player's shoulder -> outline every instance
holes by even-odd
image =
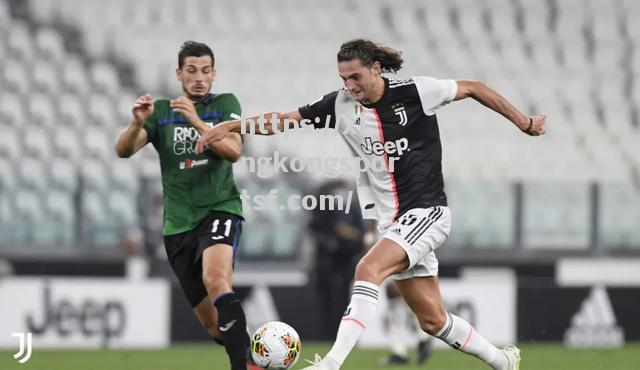
[[[170,101],[169,99],[161,98],[159,99],[155,99],[154,102],[154,108],[167,108],[167,110],[170,106]]]
[[[154,105],[154,114],[159,115],[164,115],[169,114],[171,110],[170,105],[170,99],[161,98],[159,99],[155,99],[153,103]]]
[[[394,79],[390,78],[389,81],[389,88],[399,88],[404,86],[408,86],[415,85],[415,81],[414,77],[410,77],[412,78],[402,79]]]

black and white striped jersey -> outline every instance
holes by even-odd
[[[337,129],[355,155],[370,163],[383,160],[384,166],[370,166],[368,171],[360,176],[358,183],[358,194],[364,218],[377,219],[380,227],[387,227],[409,209],[447,205],[441,163],[442,151],[437,120],[435,113],[437,109],[452,101],[457,91],[457,83],[453,80],[442,80],[424,76],[404,80],[391,80],[384,78],[385,88],[383,96],[375,104],[365,105],[354,100],[348,91],[344,88],[325,95],[317,101],[299,108],[302,117],[311,121],[318,128],[324,128],[327,121],[329,127]]]

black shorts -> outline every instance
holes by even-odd
[[[222,212],[214,212],[200,222],[196,228],[183,233],[164,236],[165,247],[170,264],[179,281],[184,292],[192,307],[196,307],[208,294],[202,279],[203,268],[201,259],[204,249],[216,244],[229,244],[233,249],[233,258],[235,262],[236,251],[242,230],[242,217],[233,214]]]

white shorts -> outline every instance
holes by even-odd
[[[438,261],[434,251],[444,243],[450,234],[451,226],[451,213],[449,207],[439,206],[427,208],[414,208],[404,214],[390,226],[384,230],[382,236],[400,245],[405,251],[409,260],[409,267],[404,271],[393,275],[394,280],[400,280],[424,276],[438,276]]]

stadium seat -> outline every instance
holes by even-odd
[[[17,166],[17,170],[20,188],[35,191],[41,193],[47,190],[49,186],[45,165],[42,161],[36,159],[27,158],[20,160],[20,165]]]
[[[518,0],[517,3],[522,10],[523,31],[523,35],[526,39],[534,42],[537,48],[546,44],[551,36],[549,31],[551,22],[549,18],[550,11],[549,6],[550,2],[535,0],[537,1]]]
[[[638,220],[640,220],[640,190],[634,184],[616,183],[603,183],[600,187],[600,204],[602,205],[599,215],[598,234],[600,238],[599,242],[606,247],[611,248],[625,248],[634,247],[638,248],[640,245],[640,231],[638,228]]]
[[[74,92],[76,94],[80,96],[87,94],[91,86],[90,87],[89,79],[87,74],[86,67],[79,57],[70,56],[66,58],[65,63],[63,63],[62,80],[66,91]]]
[[[85,130],[84,137],[84,146],[86,155],[91,157],[105,160],[114,158],[115,156],[113,145],[116,142],[109,136],[109,131],[98,127],[90,127]]]
[[[115,106],[112,101],[108,96],[100,94],[94,94],[86,98],[87,110],[89,117],[89,124],[103,128],[107,128],[113,125],[117,124],[117,118]]]
[[[8,59],[8,55],[9,53],[7,49],[6,42],[1,36],[0,39],[0,60],[3,60]],[[0,35],[3,33],[1,29],[0,30]]]
[[[622,20],[622,16],[621,9],[619,9],[619,1],[610,2],[596,1],[590,1],[586,3],[588,7],[587,13],[589,17],[589,25],[591,26],[596,45],[603,44],[622,44],[621,39],[622,41],[619,25]]]
[[[4,125],[21,126],[26,120],[25,108],[21,97],[18,93],[5,90],[0,93],[0,120]]]
[[[44,59],[56,63],[63,64],[66,52],[63,38],[60,32],[51,27],[40,27],[36,32],[35,37],[35,41],[38,52]]]
[[[11,16],[8,2],[5,0],[0,0],[0,30],[4,31],[4,28],[9,26],[9,24],[11,21]]]
[[[53,152],[49,132],[39,125],[28,125],[22,128],[22,156],[26,157],[35,158],[39,160],[46,160],[52,156]]]
[[[59,112],[59,124],[81,129],[88,125],[89,122],[85,111],[85,107],[82,102],[82,97],[70,93],[64,93],[58,97],[57,105]]]
[[[106,200],[103,193],[87,190],[82,193],[82,217],[86,219],[89,224],[105,224],[109,222],[110,218]]]
[[[82,190],[104,194],[110,187],[108,171],[105,167],[105,165],[102,161],[95,159],[90,159],[86,158],[81,164],[80,170],[83,186]]]
[[[23,21],[14,20],[6,35],[7,39],[7,44],[12,56],[24,63],[28,63],[34,59],[34,51],[33,38],[28,24]]]
[[[27,71],[27,63],[14,59],[13,54],[11,55],[10,59],[4,61],[2,65],[2,72],[3,90],[15,93],[19,93],[24,95],[29,93],[31,89],[30,83],[31,81],[29,73]],[[13,53],[10,49],[9,53]]]
[[[111,215],[109,211],[109,205],[103,193],[91,191],[82,192],[82,216],[85,223],[85,233],[84,237],[90,246],[102,249],[119,246],[122,238],[123,232]]]
[[[60,245],[65,245],[70,246],[74,240],[75,234],[75,230],[76,210],[74,205],[75,201],[73,193],[61,191],[48,191],[45,197],[45,209],[48,229],[41,243],[46,244],[55,244],[58,249]]]
[[[15,167],[13,162],[8,159],[4,158],[0,158],[0,195],[10,196],[17,187],[17,177]]]
[[[78,191],[78,180],[79,178],[78,171],[73,162],[65,159],[53,159],[48,166],[48,176],[51,189],[61,191],[67,193],[72,193]]]
[[[119,91],[119,87],[120,85],[118,73],[113,65],[107,62],[95,62],[90,67],[90,73],[91,79],[96,89],[96,90],[109,96],[115,96]]]
[[[113,160],[109,167],[111,182],[114,189],[133,194],[137,193],[139,186],[139,181],[137,174],[131,161],[121,160]]]
[[[35,20],[43,23],[52,22],[56,16],[58,5],[59,0],[41,0],[37,2],[28,1],[29,9],[29,13],[33,16]]]
[[[14,247],[17,243],[17,236],[14,231],[14,224],[16,221],[14,217],[13,194],[5,193],[0,190],[0,249]],[[0,161],[0,175],[2,170]]]
[[[62,126],[55,129],[53,133],[53,145],[55,156],[71,160],[80,161],[84,156],[83,143],[81,140],[81,135],[76,128]]]
[[[138,215],[138,206],[136,193],[124,191],[110,191],[107,196],[107,202],[112,219],[119,225],[124,228],[135,227],[138,223],[139,218]]]
[[[35,237],[39,226],[46,216],[42,206],[43,200],[39,193],[31,190],[20,189],[14,193],[14,200],[13,216],[14,220],[11,232],[12,238],[17,245],[33,244],[36,239]]]
[[[27,100],[27,104],[29,124],[34,127],[40,127],[40,129],[51,129],[57,125],[58,116],[56,108],[52,99],[49,95],[42,93],[37,93],[30,96]]]
[[[523,244],[528,248],[583,249],[588,248],[590,244],[589,223],[589,183],[537,183],[531,182],[524,186]]]
[[[47,93],[54,94],[58,92],[60,88],[60,82],[58,78],[58,72],[55,67],[53,63],[43,60],[39,60],[33,67],[33,76],[32,76],[35,89],[38,91]]]
[[[446,191],[454,221],[453,230],[446,245],[465,248],[509,248],[515,243],[514,236],[515,224],[513,216],[515,211],[514,194],[514,189],[508,182],[485,182],[479,183],[475,181],[464,182],[458,181],[449,181],[446,185]]]
[[[117,122],[114,122],[114,126],[123,129],[132,119],[132,109],[134,104],[138,97],[134,93],[130,92],[123,92],[117,97],[116,106],[116,116]],[[153,97],[157,99],[159,97]]]
[[[0,132],[0,157],[9,160],[18,160],[23,154],[22,148],[20,146],[20,138],[18,130],[9,126],[5,126]]]

